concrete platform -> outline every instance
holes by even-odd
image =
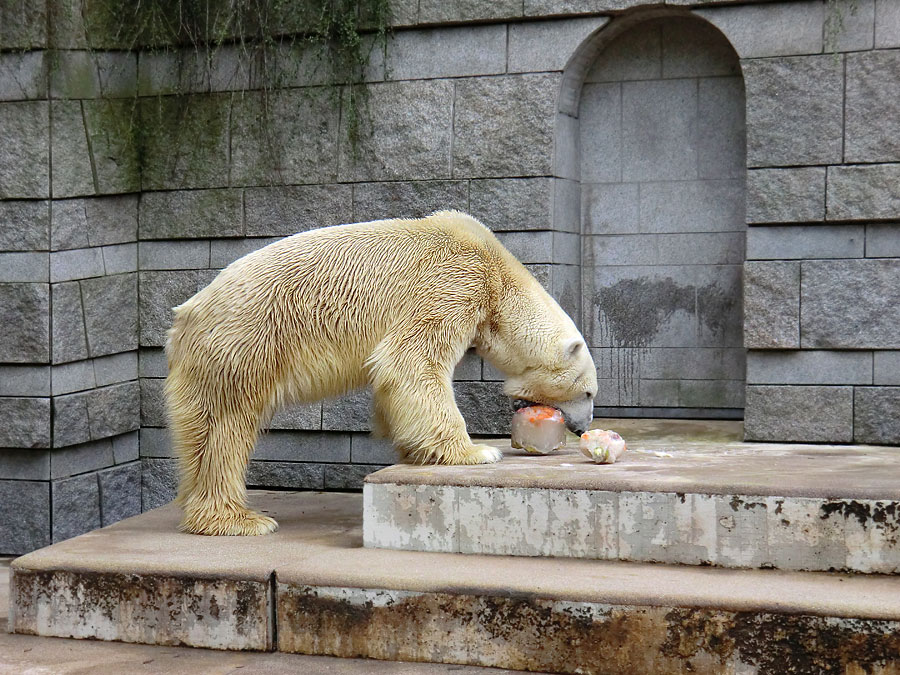
[[[358,495],[255,492],[253,504],[278,518],[282,527],[276,534],[257,538],[214,538],[176,533],[179,512],[171,505],[23,556],[11,564],[10,629],[17,633],[242,650],[277,650],[285,652],[488,666],[571,673],[653,672],[658,673],[817,672],[817,663],[841,663],[847,673],[900,668],[900,577],[684,567],[602,561],[429,553],[362,548],[361,501]]]
[[[594,425],[618,430],[626,440],[630,450],[614,465],[595,465],[580,454],[574,441],[556,455],[536,456],[511,448],[508,441],[490,441],[505,452],[503,462],[473,467],[395,465],[372,474],[365,479],[365,546],[410,550],[533,556],[552,556],[731,567],[900,574],[900,449],[881,446],[835,446],[741,442],[741,422],[609,419]]]

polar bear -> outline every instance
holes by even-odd
[[[165,394],[174,447],[180,466],[178,502],[183,509],[182,531],[213,535],[258,535],[276,530],[277,522],[246,507],[245,472],[260,428],[276,409],[287,403],[314,401],[369,384],[374,392],[374,427],[391,438],[400,458],[417,463],[468,464],[499,462],[502,454],[492,446],[473,444],[454,400],[451,377],[455,366],[470,346],[507,376],[504,392],[512,398],[559,407],[572,430],[579,433],[590,424],[597,384],[596,371],[585,341],[570,318],[531,275],[480,222],[462,212],[442,211],[422,219],[388,220],[328,227],[292,235],[247,255],[228,266],[205,288],[177,308],[166,346],[169,368]]]

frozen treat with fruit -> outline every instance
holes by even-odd
[[[511,431],[511,444],[513,448],[520,448],[532,454],[546,455],[556,451],[566,443],[566,428],[564,416],[560,411],[553,407],[541,405],[535,405],[521,408],[515,412],[512,420]]]

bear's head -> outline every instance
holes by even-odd
[[[522,296],[508,297],[475,340],[477,352],[506,375],[504,390],[517,407],[536,403],[555,407],[563,413],[568,429],[579,435],[588,429],[593,417],[593,401],[597,391],[596,368],[584,339],[570,318],[548,294],[535,282],[536,288],[532,287]]]

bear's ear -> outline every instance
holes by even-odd
[[[566,358],[574,358],[584,346],[584,342],[579,338],[568,338],[563,345],[563,353]]]

